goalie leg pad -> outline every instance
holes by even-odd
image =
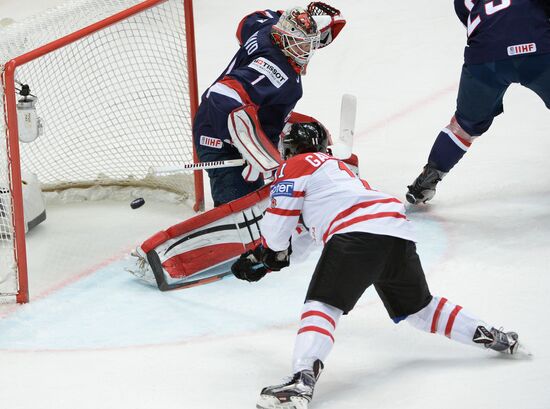
[[[269,185],[265,187],[244,197],[198,215],[154,235],[141,245],[142,252],[147,255],[147,260],[154,273],[159,289],[164,291],[188,286],[192,284],[223,276],[231,273],[231,264],[245,251],[259,246],[261,233],[258,224],[269,201]]]

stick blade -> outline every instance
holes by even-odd
[[[338,140],[334,141],[334,144],[331,149],[334,156],[340,159],[348,159],[352,154],[354,133],[355,127],[357,104],[357,97],[351,94],[343,94],[341,103],[340,127]]]
[[[339,133],[340,142],[350,147],[350,151],[353,144],[353,139],[355,127],[356,115],[357,103],[357,99],[355,95],[349,94],[345,94],[342,96],[341,107],[341,111],[340,134]]]

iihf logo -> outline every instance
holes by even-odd
[[[533,53],[537,51],[536,43],[527,43],[529,44],[524,44],[509,46],[507,49],[508,55],[510,56]]]

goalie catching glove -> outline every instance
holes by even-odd
[[[274,251],[262,245],[260,245],[253,250],[250,250],[242,254],[238,260],[232,265],[231,270],[236,278],[250,282],[254,282],[258,281],[266,275],[270,271],[278,271],[290,265],[289,259],[292,252],[291,247],[282,251]]]
[[[320,43],[319,48],[327,47],[338,35],[345,25],[346,21],[342,16],[339,10],[323,2],[313,2],[308,5],[307,10],[308,12],[316,22],[320,35]]]

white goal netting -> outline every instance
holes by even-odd
[[[152,7],[18,67],[15,71],[15,81],[30,86],[30,92],[37,97],[36,111],[44,124],[44,133],[31,143],[19,143],[22,171],[36,174],[44,191],[101,185],[118,186],[140,186],[167,190],[186,198],[193,195],[193,175],[159,177],[154,174],[154,168],[168,164],[191,162],[193,157],[184,0],[159,1],[155,4],[149,0]],[[143,2],[138,0],[76,0],[51,10],[35,18],[23,20],[0,29],[0,61],[3,73],[6,62],[66,36]],[[17,292],[17,279],[11,211],[13,207],[10,192],[10,160],[6,135],[6,116],[1,122],[0,165],[0,294]],[[4,86],[0,102],[0,112],[5,111]]]

